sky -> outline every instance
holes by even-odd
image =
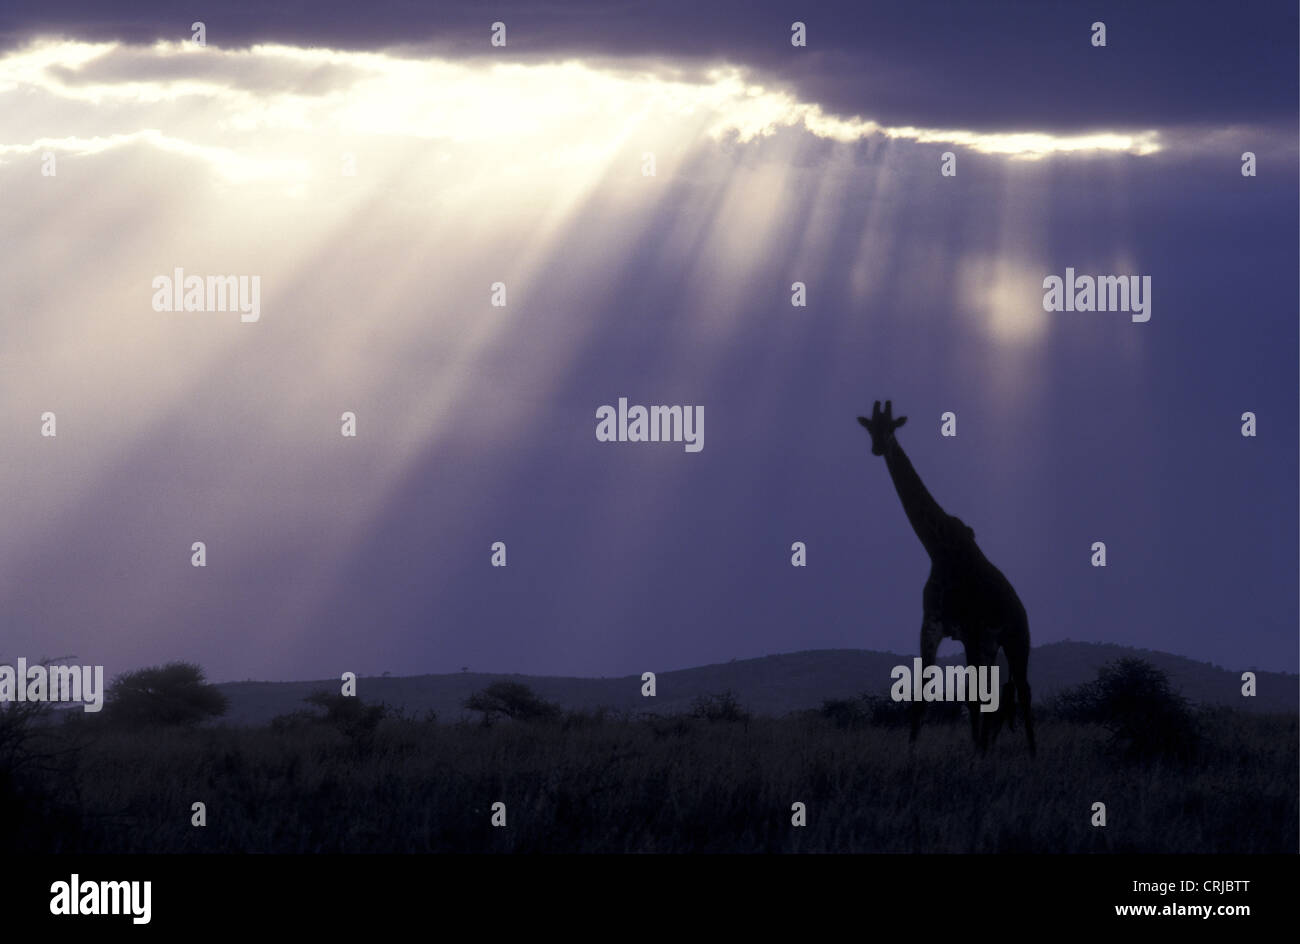
[[[0,13],[0,486],[9,497],[0,534],[0,662],[69,655],[113,673],[176,659],[199,662],[214,681],[473,671],[614,676],[821,647],[917,652],[927,559],[856,416],[886,397],[909,422],[898,438],[938,503],[964,520],[1025,603],[1035,646],[1073,638],[1163,650],[1229,667],[1297,671],[1298,561],[1297,14],[1294,4],[902,4],[678,3],[324,4],[284,11],[245,1],[180,16],[165,3],[12,3]],[[1150,320],[1115,311],[1044,311],[1043,279],[1067,270],[1151,278]],[[704,408],[703,445],[598,441],[597,409],[627,402]],[[156,311],[154,280],[174,273],[258,277],[259,311]],[[793,542],[805,543],[807,566],[791,566]],[[805,23],[807,46],[791,45],[793,22]],[[192,567],[193,542],[206,545],[206,567]],[[1242,436],[1242,413],[1256,414],[1256,436]]]

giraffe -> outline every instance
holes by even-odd
[[[1007,658],[1011,679],[1002,686],[1000,709],[985,719],[974,701],[968,703],[972,736],[979,750],[984,751],[1004,720],[1013,728],[1018,699],[1031,755],[1036,752],[1027,669],[1030,643],[1026,610],[1006,577],[986,558],[975,543],[973,530],[958,518],[944,512],[925,487],[894,433],[908,418],[892,416],[892,401],[886,401],[883,413],[879,400],[874,403],[871,419],[859,416],[858,421],[870,433],[872,454],[883,457],[908,520],[931,559],[931,569],[923,591],[923,619],[920,637],[922,666],[935,664],[938,646],[943,638],[952,638],[964,644],[967,666],[996,665],[999,647]],[[919,700],[912,702],[910,741],[916,742],[925,703]]]

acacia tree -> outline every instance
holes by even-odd
[[[1056,712],[1062,719],[1100,724],[1110,732],[1112,749],[1126,758],[1146,759],[1158,756],[1186,758],[1193,755],[1200,742],[1195,713],[1188,701],[1174,689],[1165,673],[1145,660],[1134,658],[1124,658],[1101,666],[1096,679],[1060,693],[1053,703]]]
[[[213,685],[206,682],[203,669],[195,663],[172,662],[164,665],[145,668],[125,673],[114,679],[107,692],[106,716],[114,720],[132,726],[157,725],[191,725],[223,715],[228,708],[228,698]]]
[[[545,701],[527,686],[518,682],[501,680],[492,683],[482,690],[471,695],[464,703],[465,709],[482,712],[484,725],[490,724],[499,715],[518,721],[537,721],[554,719],[560,715],[560,709],[558,705]]]

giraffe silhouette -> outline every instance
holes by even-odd
[[[968,702],[972,736],[979,749],[984,751],[1004,720],[1013,728],[1018,700],[1031,754],[1036,752],[1027,671],[1030,643],[1027,616],[1021,601],[1005,576],[986,558],[975,543],[973,530],[957,517],[946,513],[929,493],[896,438],[895,431],[906,422],[906,417],[893,418],[891,401],[886,400],[883,412],[879,400],[874,403],[871,419],[859,416],[858,421],[870,433],[872,453],[883,458],[909,521],[931,560],[931,570],[923,590],[923,619],[920,637],[922,666],[935,665],[938,646],[943,638],[953,638],[964,645],[967,666],[996,666],[999,647],[1005,654],[1011,677],[1002,687],[999,711],[981,714],[975,701]],[[911,709],[911,742],[916,740],[924,710],[924,701],[914,700]]]

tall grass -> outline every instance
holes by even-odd
[[[900,725],[842,724],[817,712],[779,718],[726,719],[733,713],[700,711],[693,717],[627,719],[602,714],[570,715],[533,723],[455,724],[387,717],[364,739],[325,722],[259,728],[215,727],[134,731],[94,724],[72,770],[32,774],[27,787],[60,803],[29,804],[25,813],[42,821],[25,833],[26,851],[223,852],[1294,852],[1297,829],[1297,722],[1295,716],[1260,716],[1221,711],[1199,715],[1201,744],[1194,763],[1161,757],[1137,761],[1117,751],[1105,726],[1044,716],[1039,726],[1039,756],[1030,761],[1020,732],[1005,732],[987,756],[974,753],[966,723],[929,717],[914,750]],[[1108,826],[1090,826],[1092,803],[1106,803]],[[507,805],[507,827],[490,826],[492,803]],[[191,826],[191,804],[207,804],[207,826]],[[807,804],[807,826],[791,826],[791,804]]]

